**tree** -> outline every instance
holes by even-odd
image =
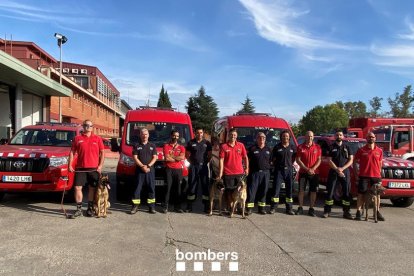
[[[201,127],[209,134],[213,122],[218,119],[218,109],[217,105],[212,97],[207,95],[203,86],[201,86],[198,93],[188,99],[186,107],[192,122],[193,128]]]
[[[380,112],[382,105],[381,101],[382,103],[383,98],[376,96],[369,101],[371,108],[369,113],[370,117],[376,117],[381,116]]]
[[[157,107],[170,108],[172,107],[168,94],[169,93],[165,90],[164,89],[163,84],[160,92],[158,101],[157,106]]]
[[[411,105],[412,107],[413,98],[411,90],[411,85],[409,85],[404,88],[404,92],[401,95],[398,93],[395,94],[395,98],[393,99],[389,97],[388,102],[391,108],[390,113],[391,116],[396,118],[401,117],[399,118],[406,117],[411,117],[410,111]]]
[[[353,102],[349,101],[344,103],[341,101],[337,101],[336,104],[341,108],[345,110],[348,115],[349,120],[350,119],[352,118],[365,117],[367,114],[366,104],[365,103],[361,101],[357,101]]]
[[[288,124],[290,124],[292,131],[295,136],[296,137],[300,135],[300,125],[301,124],[297,123],[296,124],[291,122]]]
[[[349,118],[347,112],[337,104],[328,104],[323,107],[319,105],[313,108],[306,113],[299,122],[300,133],[304,134],[305,132],[309,130],[313,131],[316,135],[318,134],[331,132],[333,130],[339,128],[344,128],[347,126]]]
[[[242,109],[241,109],[237,112],[242,113],[255,113],[255,108],[252,101],[251,100],[247,94],[245,101],[243,102],[245,103],[241,103],[242,105]]]

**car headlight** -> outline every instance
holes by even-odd
[[[126,155],[122,153],[120,154],[120,158],[119,162],[124,165],[127,166],[132,167],[130,166],[135,166],[135,162],[133,158]]]
[[[62,165],[67,165],[68,163],[68,157],[52,157],[48,160],[50,160],[50,166],[57,167],[64,166]]]

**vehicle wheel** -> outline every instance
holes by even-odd
[[[4,198],[5,194],[4,192],[0,192],[0,201]]]
[[[391,199],[391,201],[394,207],[407,207],[411,206],[414,202],[414,197],[399,197],[401,198],[397,198]]]

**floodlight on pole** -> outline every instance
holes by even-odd
[[[61,34],[57,33],[54,34],[54,35],[57,39],[57,43],[60,50],[60,62],[59,77],[60,75],[59,81],[61,85],[62,83],[62,45],[68,41],[67,37]],[[61,97],[59,97],[59,122],[62,122],[62,118],[61,101]]]

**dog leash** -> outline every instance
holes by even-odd
[[[68,214],[65,208],[64,207],[64,199],[67,186],[67,185],[69,181],[69,175],[71,174],[68,174],[68,178],[65,182],[65,183],[62,194],[61,203],[61,209],[67,219],[72,219],[73,217],[73,215],[72,214]],[[92,172],[97,170],[92,170],[90,171],[74,171],[74,173],[79,172]],[[101,175],[101,173],[98,174]],[[73,183],[72,187],[74,185]]]

